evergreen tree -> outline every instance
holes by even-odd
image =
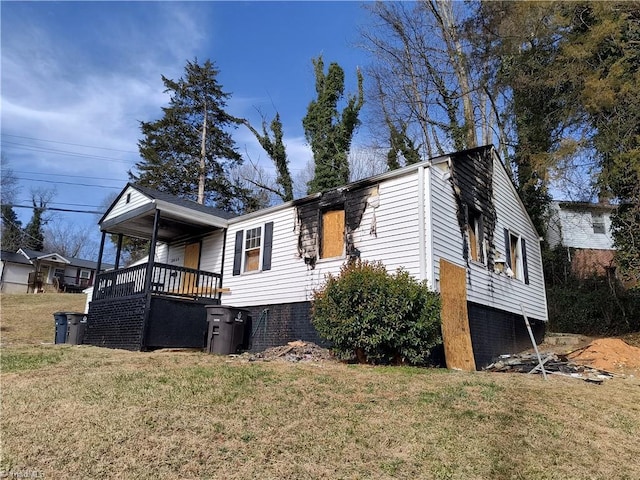
[[[363,81],[361,72],[357,71],[358,85],[358,94],[349,96],[341,114],[338,110],[338,103],[344,96],[344,70],[336,63],[331,63],[325,75],[323,58],[321,56],[313,60],[316,82],[317,99],[309,104],[307,114],[302,121],[306,137],[312,149],[315,165],[315,172],[314,177],[308,184],[308,190],[309,194],[337,187],[349,182],[349,169],[348,156],[353,135],[359,123],[358,115],[363,103]]]
[[[389,130],[390,148],[387,155],[387,165],[390,171],[405,166],[421,162],[419,150],[414,141],[407,135],[407,124],[404,123],[400,131],[392,121],[388,119],[387,123]],[[404,162],[400,162],[400,157],[404,158]]]
[[[0,212],[1,216],[1,248],[4,250],[15,252],[22,247],[22,226],[12,206],[19,188],[18,180],[13,171],[9,166],[9,161],[3,152],[0,156],[0,198],[1,208]]]
[[[566,76],[573,75],[579,88],[580,100],[593,131],[592,141],[600,171],[597,182],[600,192],[615,200],[616,208],[612,215],[612,234],[616,251],[616,260],[623,277],[640,289],[640,38],[640,5],[636,2],[587,2],[573,5],[566,10],[572,25],[567,43],[562,50],[562,64],[575,66],[562,72]]]
[[[262,129],[262,134],[252,127],[247,119],[242,121],[250,130],[273,161],[277,171],[277,175],[276,182],[280,188],[275,189],[262,184],[255,185],[278,195],[284,202],[293,200],[293,184],[289,169],[289,164],[286,153],[286,149],[283,140],[283,129],[279,114],[277,113],[270,125],[271,130],[273,133],[273,139],[267,129],[266,121],[263,116]]]
[[[1,234],[1,240],[2,250],[5,250],[15,252],[23,246],[22,243],[23,234],[22,230],[21,223],[11,205],[3,204],[1,208],[2,227]]]
[[[46,203],[43,201],[37,202],[34,195],[33,202],[33,213],[31,219],[24,229],[23,243],[25,248],[37,251],[44,251],[44,239],[43,226],[47,221],[42,217],[46,209]]]
[[[228,170],[232,165],[241,163],[241,157],[230,134],[227,130],[237,125],[237,120],[225,111],[226,101],[231,95],[223,91],[217,80],[218,70],[210,60],[201,65],[195,60],[186,64],[184,77],[176,81],[161,76],[167,92],[171,95],[169,106],[163,108],[163,118],[152,122],[141,122],[143,139],[139,141],[139,149],[142,160],[136,164],[137,175],[129,171],[130,179],[138,184],[203,203],[212,204],[222,209],[237,210],[237,189],[228,179]]]

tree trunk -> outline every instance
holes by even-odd
[[[198,196],[197,202],[200,204],[204,204],[205,181],[206,177],[206,145],[207,123],[207,105],[205,104],[203,121],[201,141],[200,163],[199,168]]]

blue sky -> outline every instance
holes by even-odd
[[[160,76],[177,79],[182,75],[186,60],[213,60],[221,72],[218,78],[224,89],[233,95],[227,104],[229,113],[249,119],[256,127],[260,125],[259,110],[269,118],[280,111],[293,173],[302,170],[311,156],[301,124],[308,103],[315,97],[312,58],[322,54],[326,63],[336,61],[345,69],[348,92],[356,91],[356,67],[366,67],[368,59],[364,50],[358,47],[360,29],[365,27],[369,15],[359,2],[1,2],[1,109],[2,151],[20,181],[21,190],[16,203],[28,204],[31,187],[56,188],[52,207],[95,211],[109,194],[117,193],[127,181],[127,171],[138,161],[137,142],[140,138],[139,121],[157,120],[168,101]],[[241,127],[233,134],[240,151],[265,168],[272,168],[269,160],[246,128]],[[56,213],[55,221],[75,224],[98,231],[96,215]],[[16,212],[25,225],[31,215],[31,210],[17,208]]]

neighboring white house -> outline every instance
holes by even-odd
[[[439,292],[443,288],[439,265],[442,259],[459,267],[463,274],[474,355],[478,366],[486,365],[494,355],[516,351],[530,345],[522,314],[524,307],[538,339],[542,338],[547,311],[539,237],[503,165],[492,146],[447,155],[236,218],[210,208],[129,183],[100,220],[102,234],[129,235],[152,239],[153,265],[132,267],[121,275],[116,271],[99,278],[89,310],[88,343],[134,349],[162,346],[154,343],[153,311],[125,318],[123,312],[144,311],[144,294],[164,299],[191,295],[195,301],[212,302],[207,292],[213,291],[223,304],[249,309],[253,317],[253,345],[256,350],[298,339],[318,339],[310,320],[310,302],[314,290],[322,286],[328,273],[337,274],[344,263],[355,258],[380,261],[391,271],[401,267]],[[206,274],[216,276],[218,284],[213,288],[187,287],[187,280]],[[162,319],[164,340],[170,319]],[[148,276],[135,276],[142,267]]]
[[[34,293],[46,291],[56,291],[79,292],[93,284],[96,270],[97,262],[88,260],[63,256],[57,253],[40,252],[22,248],[15,252],[2,251],[1,257],[0,290],[4,293]],[[104,264],[101,271],[112,266]]]
[[[551,206],[551,213],[546,237],[551,248],[565,247],[574,273],[581,277],[587,277],[594,274],[602,275],[614,267],[614,254],[615,250],[611,233],[611,213],[615,207],[605,203],[571,202],[554,201]]]

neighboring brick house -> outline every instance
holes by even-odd
[[[571,202],[561,202],[557,201],[552,203],[552,213],[550,217],[547,234],[547,239],[551,248],[561,246],[566,248],[571,265],[573,273],[580,278],[585,278],[595,275],[601,276],[615,273],[614,257],[615,251],[611,234],[611,221],[610,216],[614,207],[605,203]]]

